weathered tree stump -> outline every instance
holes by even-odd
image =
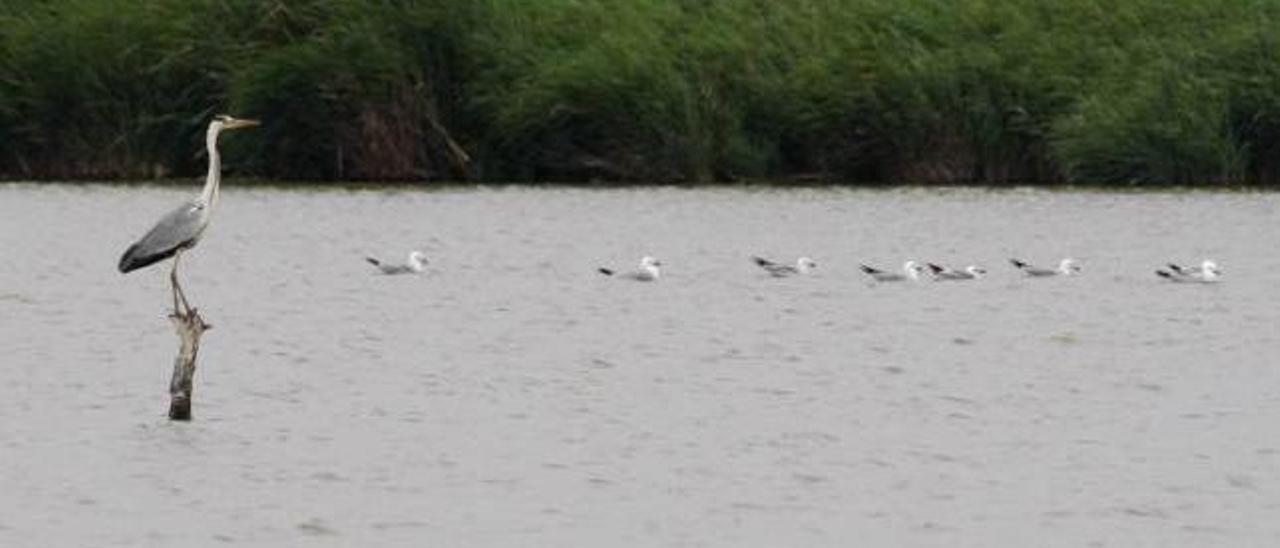
[[[204,322],[195,308],[185,308],[184,312],[176,310],[169,317],[174,325],[180,340],[179,350],[174,362],[174,367],[170,385],[171,402],[168,415],[171,420],[189,421],[191,417],[191,410],[193,390],[193,378],[195,371],[200,339],[204,331],[212,327]]]

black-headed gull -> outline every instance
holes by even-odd
[[[1180,266],[1172,263],[1168,264],[1169,270],[1157,270],[1156,275],[1174,282],[1189,283],[1210,283],[1219,281],[1222,272],[1218,265],[1212,260],[1204,260],[1198,269]]]
[[[955,270],[932,263],[926,263],[936,281],[955,281],[972,280],[980,278],[986,274],[986,270],[980,267],[973,265],[968,266],[963,270]]]
[[[908,261],[904,263],[902,273],[887,271],[864,265],[860,265],[860,270],[877,282],[918,281],[924,269],[922,266],[913,261]]]
[[[774,277],[785,277],[797,274],[806,274],[810,273],[817,268],[817,263],[808,257],[802,257],[798,258],[794,266],[781,264],[757,256],[752,258],[753,262]]]
[[[416,273],[422,273],[427,262],[426,255],[420,251],[413,251],[409,253],[406,263],[402,264],[388,264],[372,257],[366,257],[366,261],[376,267],[382,274],[393,275]]]
[[[1070,258],[1063,258],[1056,269],[1052,269],[1036,267],[1018,259],[1010,259],[1011,263],[1028,277],[1042,277],[1067,276],[1078,274],[1081,270],[1080,265]]]
[[[644,256],[639,263],[639,269],[635,271],[618,274],[615,270],[604,267],[597,268],[600,273],[609,276],[636,281],[651,282],[659,279],[661,262],[650,256]]]

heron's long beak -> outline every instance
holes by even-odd
[[[224,124],[224,129],[228,130],[248,127],[252,127],[260,125],[259,120],[249,119],[239,119],[233,118]]]

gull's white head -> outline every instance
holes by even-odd
[[[806,274],[817,268],[817,263],[809,257],[800,257],[797,261],[797,270],[799,273]]]
[[[409,253],[407,262],[408,266],[416,272],[420,272],[424,270],[425,264],[428,262],[425,253],[416,250]]]
[[[1221,274],[1221,271],[1218,265],[1213,260],[1206,260],[1202,262],[1201,269],[1201,275],[1207,280],[1217,279]]]
[[[1063,258],[1058,267],[1059,272],[1065,275],[1072,275],[1080,272],[1081,268],[1075,260],[1070,258]]]
[[[912,280],[918,280],[923,272],[925,268],[914,261],[906,261],[903,266],[904,273]]]
[[[970,265],[964,270],[976,278],[979,278],[986,274],[986,270],[982,268],[975,265]]]
[[[649,274],[655,278],[659,277],[661,262],[653,257],[651,256],[643,256],[640,262],[640,270]]]

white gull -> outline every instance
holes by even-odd
[[[955,281],[972,280],[980,278],[986,274],[986,270],[980,267],[973,265],[968,266],[963,270],[956,270],[938,265],[933,263],[926,263],[936,281]]]
[[[752,261],[774,277],[785,277],[797,274],[808,274],[817,268],[817,263],[808,257],[802,257],[798,258],[794,266],[777,263],[757,256],[754,256]]]
[[[1204,260],[1198,269],[1180,266],[1172,263],[1168,264],[1169,270],[1157,270],[1156,275],[1174,282],[1185,283],[1211,283],[1219,281],[1222,272],[1216,263],[1211,260]]]
[[[1067,276],[1078,274],[1081,270],[1080,265],[1070,258],[1063,258],[1056,269],[1052,269],[1034,266],[1017,259],[1010,259],[1011,263],[1028,277],[1042,277]]]
[[[409,253],[407,260],[404,264],[389,264],[372,257],[366,257],[366,261],[374,266],[384,275],[414,274],[423,272],[427,261],[426,256],[423,252],[415,250]]]
[[[644,256],[640,262],[638,270],[619,274],[614,270],[610,268],[602,267],[598,268],[599,272],[605,275],[629,280],[647,282],[657,281],[660,276],[660,270],[661,262],[650,256]]]
[[[860,265],[860,269],[874,280],[880,282],[918,281],[924,268],[914,261],[908,261],[904,263],[902,273],[887,271],[864,265]]]

